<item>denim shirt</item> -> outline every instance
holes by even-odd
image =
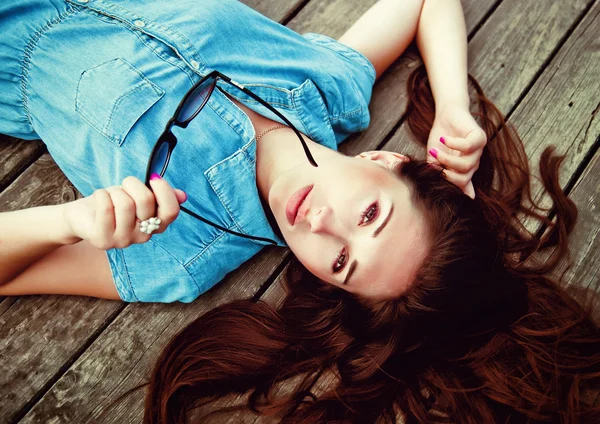
[[[376,71],[362,54],[328,37],[316,34],[300,35],[234,0],[155,1],[123,0],[43,0],[9,1],[0,7],[4,30],[0,30],[0,59],[8,64],[0,79],[3,107],[14,119],[0,122],[0,131],[25,138],[42,138],[59,167],[82,194],[89,195],[96,189],[118,184],[129,174],[142,180],[152,147],[185,93],[204,75],[216,69],[249,88],[289,119],[298,129],[317,142],[333,149],[350,134],[363,130],[370,124],[368,106]],[[178,141],[164,178],[173,186],[188,193],[187,207],[223,227],[251,235],[274,239],[284,246],[267,221],[256,187],[255,151],[256,145],[254,129],[248,117],[217,88],[203,110],[186,129],[173,127]],[[154,234],[149,242],[107,251],[113,278],[122,300],[153,302],[192,301],[262,249],[264,243],[231,235],[181,213],[163,234]],[[276,121],[280,121],[274,114],[226,83],[219,87],[252,109]]]

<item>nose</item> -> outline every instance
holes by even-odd
[[[310,220],[310,224],[311,232],[316,234],[321,233],[333,233],[334,229],[335,222],[335,217],[332,208],[328,206],[321,206],[312,216]]]

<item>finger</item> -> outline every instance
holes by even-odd
[[[112,239],[115,247],[122,248],[128,246],[138,240],[137,234],[135,231],[137,225],[136,220],[136,205],[133,199],[120,187],[112,187],[107,189],[110,194],[114,206],[115,216],[115,228]]]
[[[464,191],[466,187],[471,180],[471,176],[468,175],[468,174],[458,173],[447,169],[442,172],[446,180],[452,183]]]
[[[157,232],[163,232],[169,224],[175,220],[179,213],[180,209],[178,200],[174,189],[169,185],[167,181],[159,177],[149,180],[157,202],[157,215],[161,220],[160,228]]]
[[[468,174],[459,174],[455,172],[446,169],[443,173],[446,180],[452,183],[462,190],[466,194],[473,199],[475,198],[475,193],[471,178],[472,176]]]
[[[466,154],[470,154],[478,149],[464,138],[455,137],[447,136],[443,136],[445,137],[440,137],[439,141],[444,145],[449,148],[460,152]]]
[[[472,181],[470,181],[464,191],[471,199],[475,199],[476,194],[475,193],[474,187]]]
[[[127,176],[122,182],[122,189],[132,198],[135,205],[135,215],[140,220],[145,220],[155,216],[156,206],[156,200],[152,191],[140,180],[132,176]]]
[[[114,231],[115,225],[114,207],[110,195],[106,189],[98,189],[93,194],[96,201],[96,206],[93,235],[92,238],[95,245],[100,248],[108,243]]]
[[[180,204],[185,202],[185,200],[186,202],[188,197],[187,194],[182,190],[178,189],[174,189],[177,199]]]
[[[465,154],[470,154],[480,150],[487,144],[487,139],[484,131],[480,129],[471,131],[465,138],[445,136],[439,138],[440,143],[451,149],[458,151]]]
[[[431,149],[428,154],[437,159],[438,162],[448,169],[450,169],[460,173],[466,173],[472,170],[476,165],[479,159],[479,155],[475,154],[468,155],[462,156],[458,156],[452,155],[437,149]]]
[[[468,134],[466,138],[471,144],[476,146],[474,150],[482,149],[487,143],[487,136],[485,132],[479,127]]]

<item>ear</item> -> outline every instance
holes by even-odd
[[[406,156],[395,152],[387,151],[369,151],[367,152],[363,152],[356,156],[365,159],[373,161],[386,168],[392,170],[398,162],[408,162],[410,159]]]

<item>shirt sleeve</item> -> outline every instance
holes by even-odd
[[[330,116],[338,144],[352,133],[359,132],[367,128],[370,122],[369,105],[376,76],[375,68],[372,64],[364,55],[332,38],[321,34],[311,33],[305,33],[304,37],[311,42],[334,52],[341,61],[349,78],[338,88],[347,101],[348,92],[353,94],[352,103],[354,107],[347,107],[344,113]]]
[[[189,274],[183,265],[173,256],[151,240],[142,244],[135,244],[123,249],[111,249],[106,251],[114,283],[121,299],[126,302],[153,302],[168,303],[178,301],[187,303],[191,302],[199,296],[201,292],[194,280]]]

